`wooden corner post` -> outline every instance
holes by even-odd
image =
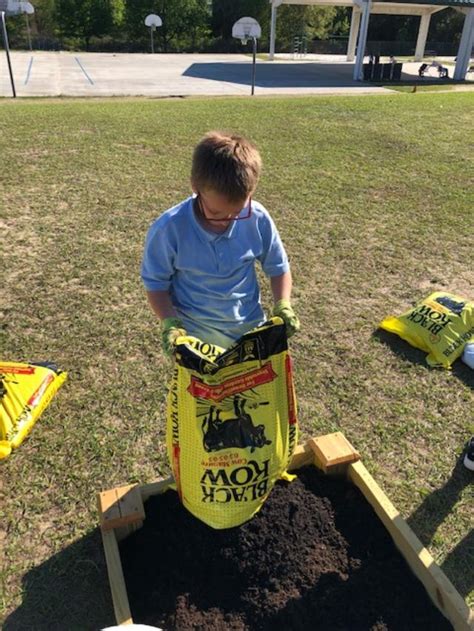
[[[313,452],[316,466],[326,474],[335,475],[345,475],[349,464],[360,459],[359,454],[341,432],[334,433],[325,435],[320,437],[312,438],[308,441],[308,445]]]

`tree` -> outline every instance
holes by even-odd
[[[199,35],[200,34],[208,33],[209,17],[209,13],[206,0],[158,0],[154,3],[158,7],[158,12],[163,21],[163,25],[160,29],[160,38],[163,44],[163,49],[166,53],[170,48],[181,49],[190,45],[194,46]]]
[[[144,23],[146,16],[153,13],[159,13],[155,7],[156,2],[153,0],[126,0],[125,13],[125,29],[129,37],[134,40],[143,38],[146,33]]]
[[[430,22],[429,39],[432,40],[442,42],[453,42],[458,44],[460,40],[464,22],[465,16],[461,13],[451,8],[449,8],[433,15]]]
[[[369,24],[369,30],[368,39],[374,41],[392,41],[415,42],[417,37],[420,20],[420,16],[401,16],[373,15]],[[432,41],[458,43],[461,35],[464,16],[458,12],[452,9],[446,9],[436,13],[431,17],[428,39]]]
[[[148,14],[153,13],[157,14],[161,17],[163,24],[157,31],[157,40],[161,43],[163,51],[166,52],[171,49],[195,48],[198,40],[209,35],[209,21],[210,15],[207,0],[127,0],[126,9],[126,23],[127,33],[135,39],[142,39],[145,33],[144,20]]]
[[[257,20],[262,29],[262,39],[268,40],[270,15],[270,6],[268,0],[213,0],[211,25],[214,36],[224,39],[232,39],[232,25],[239,19],[243,17],[251,17]]]
[[[55,0],[35,0],[33,4],[35,9],[34,17],[32,21],[35,25],[38,35],[45,37],[52,37],[56,30]]]
[[[327,39],[332,31],[332,26],[337,15],[335,7],[315,7],[304,5],[282,5],[279,9],[276,37],[280,45],[286,48],[291,47],[295,37],[304,37],[308,40],[319,39]]]
[[[373,41],[412,41],[416,39],[417,32],[420,18],[417,16],[376,15],[371,16],[369,23],[368,40]]]
[[[71,37],[83,39],[88,49],[91,36],[100,37],[111,33],[115,27],[122,23],[124,16],[124,0],[56,0],[56,18],[60,34],[67,37]]]
[[[331,22],[329,37],[347,37],[349,36],[351,20],[352,16],[352,9],[348,7],[336,7],[335,13]]]

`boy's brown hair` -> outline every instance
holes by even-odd
[[[237,202],[244,200],[255,191],[260,174],[262,163],[260,155],[256,147],[248,140],[242,136],[215,131],[206,134],[195,148],[192,161],[191,180],[193,187],[199,192],[210,189],[227,197],[230,202]]]

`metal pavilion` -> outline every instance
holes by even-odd
[[[277,8],[283,4],[330,6],[345,6],[352,7],[352,15],[347,54],[347,61],[355,61],[353,76],[354,80],[362,80],[363,62],[366,45],[370,14],[409,15],[420,16],[420,20],[415,53],[415,62],[423,59],[431,17],[436,12],[452,7],[465,14],[464,23],[455,66],[454,80],[463,80],[466,75],[474,42],[474,0],[400,0],[396,1],[388,0],[269,0],[271,5],[271,21],[269,58],[273,61],[275,52],[275,40],[277,13]]]

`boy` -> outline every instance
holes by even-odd
[[[273,313],[285,321],[288,337],[299,330],[299,322],[290,304],[292,281],[287,256],[271,217],[264,207],[252,199],[261,171],[261,158],[255,146],[243,137],[210,131],[198,144],[194,150],[191,174],[191,184],[194,195],[162,214],[152,225],[147,235],[141,273],[151,308],[161,322],[163,347],[166,354],[172,355],[177,337],[187,334],[194,336],[205,342],[227,348],[246,332],[265,321],[255,269],[255,261],[259,261],[270,282],[275,304]]]

